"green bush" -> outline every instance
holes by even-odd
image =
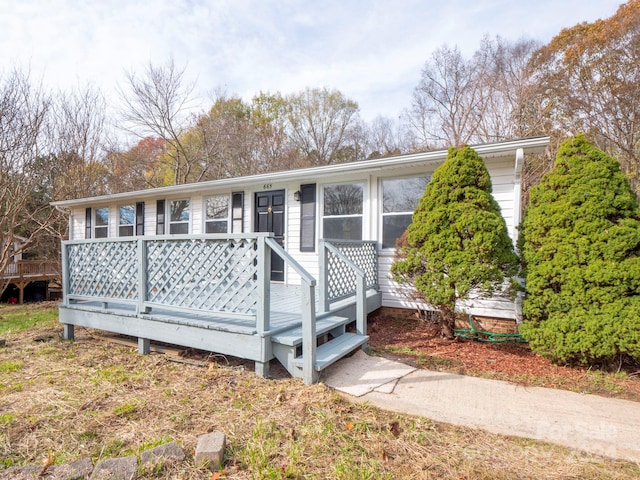
[[[564,142],[559,149],[554,167],[530,193],[530,204],[522,224],[523,244],[522,252],[527,292],[523,306],[525,322],[519,329],[533,350],[557,362],[603,365],[629,357],[640,360],[640,220],[637,201],[628,180],[621,171],[618,162],[593,146],[581,135]]]
[[[505,276],[515,275],[518,268],[518,261],[499,206],[493,197],[491,179],[484,163],[477,153],[468,146],[460,149],[450,148],[447,159],[435,172],[415,211],[410,225],[399,243],[391,273],[396,281],[411,285],[417,292],[418,298],[438,308],[442,317],[441,334],[452,339],[454,332],[454,311],[457,300],[467,299],[470,293],[490,294],[503,285]]]

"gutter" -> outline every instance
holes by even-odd
[[[245,188],[250,185],[257,185],[265,183],[284,182],[299,179],[315,179],[319,177],[362,171],[367,172],[389,168],[407,167],[417,165],[437,164],[446,159],[449,149],[441,149],[425,152],[377,159],[284,171],[214,180],[204,182],[174,185],[144,190],[55,202],[50,203],[55,207],[69,207],[112,202],[120,200],[140,199],[191,193],[197,193],[212,189],[240,187]],[[483,158],[490,158],[503,155],[520,149],[523,153],[537,153],[542,152],[548,147],[550,136],[523,139],[470,146]]]

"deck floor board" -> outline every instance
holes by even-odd
[[[222,314],[212,314],[170,310],[158,306],[153,308],[149,314],[140,314],[141,318],[152,320],[194,326],[211,330],[217,330],[252,335],[257,333],[255,322],[251,320],[224,317]],[[301,287],[297,285],[286,285],[279,283],[272,283],[270,287],[270,307],[270,327],[267,333],[272,335],[300,325],[302,321]],[[84,301],[65,306],[66,308],[97,311],[130,317],[136,317],[136,308],[134,304],[117,303],[116,301],[109,301],[105,309],[101,302]],[[322,310],[319,305],[317,286],[316,289],[316,315],[322,315]]]

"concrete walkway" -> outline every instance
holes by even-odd
[[[538,387],[525,387],[505,382],[408,368],[404,365],[377,357],[369,357],[361,351],[329,368],[323,381],[328,385],[349,394],[358,401],[363,401],[387,410],[419,416],[446,423],[478,428],[494,433],[517,436],[546,441],[617,459],[640,462],[640,403]]]

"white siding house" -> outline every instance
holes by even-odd
[[[158,235],[251,234],[270,232],[293,261],[283,262],[276,254],[271,257],[271,280],[285,285],[300,285],[302,277],[319,279],[323,274],[319,252],[323,252],[322,239],[374,242],[377,253],[377,290],[381,306],[412,309],[429,307],[413,303],[390,278],[389,271],[393,261],[395,241],[410,222],[412,213],[434,171],[447,157],[447,149],[371,160],[181,185],[88,198],[55,202],[55,207],[69,209],[69,238],[70,242],[88,239],[117,239],[136,235],[150,238]],[[525,155],[544,152],[549,142],[548,136],[472,146],[484,160],[492,179],[494,196],[499,204],[511,237],[515,242],[520,219],[521,171]],[[498,299],[473,301],[463,307],[470,313],[507,318],[518,318],[513,301]]]

